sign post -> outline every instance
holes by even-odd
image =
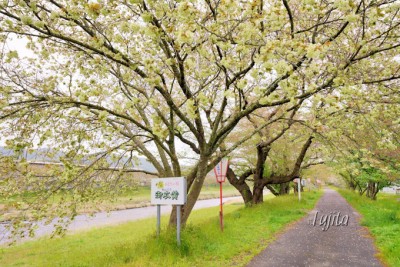
[[[157,238],[159,237],[160,233],[161,217],[161,205],[158,204],[157,207]]]
[[[177,242],[179,246],[181,243],[180,237],[181,223],[181,206],[185,204],[187,199],[187,183],[185,177],[173,177],[169,178],[157,178],[151,180],[151,204],[157,205],[157,237],[159,236],[160,232],[161,209],[161,205],[175,205],[177,210]]]
[[[299,178],[298,185],[298,193],[299,201],[301,201],[301,178]]]
[[[179,247],[181,244],[180,231],[181,233],[181,206],[178,206],[176,207],[177,211],[177,243]]]
[[[224,158],[215,166],[214,171],[216,178],[217,181],[220,185],[220,227],[222,232],[224,227],[223,223],[223,219],[222,192],[222,183],[225,182],[226,175],[229,164],[229,160],[228,158]]]
[[[296,183],[297,183],[298,191],[298,197],[300,202],[301,200],[301,178],[296,178],[292,181]]]

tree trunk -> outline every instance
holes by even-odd
[[[368,182],[367,191],[367,192],[366,196],[371,199],[374,200],[376,200],[376,196],[379,191],[379,183],[372,182]]]
[[[376,200],[376,196],[379,191],[379,183],[374,183],[375,185],[374,190],[372,196],[372,200]]]
[[[197,200],[204,182],[205,178],[207,174],[207,164],[208,158],[201,157],[196,167],[196,171],[194,175],[189,175],[188,180],[188,191],[187,200],[186,204],[181,207],[181,225],[184,227],[193,208]],[[174,227],[176,224],[176,206],[174,206],[170,216],[169,227]]]
[[[274,196],[279,196],[280,194],[279,190],[276,189],[273,185],[269,184],[266,185],[266,186]]]
[[[349,181],[348,184],[349,188],[353,191],[357,190],[356,189],[356,185],[353,181]]]
[[[297,158],[295,165],[291,173],[284,175],[275,175],[273,174],[268,177],[263,178],[264,170],[264,165],[270,150],[270,143],[266,142],[260,142],[257,146],[257,162],[254,170],[248,170],[238,179],[232,170],[229,167],[227,176],[230,183],[239,191],[247,205],[252,204],[258,204],[263,202],[263,190],[266,186],[274,195],[287,194],[289,191],[289,182],[293,180],[294,178],[299,177],[301,166],[307,151],[310,147],[312,143],[313,137],[310,135],[306,142],[304,143],[301,151]],[[246,178],[251,174],[253,174],[254,185],[253,186],[253,192],[251,192],[249,187],[246,183]],[[277,184],[281,184],[280,190],[275,189],[272,185],[276,185]]]
[[[293,187],[294,189],[294,193],[298,193],[298,187],[299,189],[298,183],[294,183]],[[304,188],[301,184],[300,187],[300,192],[304,192]]]
[[[270,150],[270,146],[263,142],[262,142],[257,145],[257,162],[254,175],[253,176],[254,180],[253,191],[253,199],[252,203],[254,204],[258,204],[263,202],[263,190],[265,186],[265,180],[263,179],[264,167],[265,162],[267,157]]]
[[[350,174],[346,172],[347,173],[339,173],[340,177],[341,175],[342,177],[346,183],[347,187],[353,191],[355,191],[357,188],[357,183],[355,182],[355,178]]]
[[[368,187],[363,189],[362,187],[358,187],[359,193],[360,197],[361,196],[367,191]]]
[[[285,183],[281,183],[280,186],[279,195],[284,195],[289,194],[290,188],[289,184],[291,183],[287,182]]]
[[[263,181],[255,181],[253,189],[253,199],[252,203],[254,204],[258,204],[263,202],[263,190],[265,185],[261,182]]]
[[[246,206],[248,206],[252,204],[253,196],[252,192],[247,184],[245,179],[252,173],[252,169],[242,175],[241,177],[237,178],[235,174],[231,168],[228,168],[227,174],[227,178],[230,184],[232,185],[238,190],[242,197]]]

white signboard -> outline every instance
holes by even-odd
[[[169,205],[185,205],[187,197],[186,191],[187,193],[187,185],[185,177],[172,177],[170,178],[157,178],[151,180],[151,204],[160,205],[164,204]]]

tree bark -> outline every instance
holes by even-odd
[[[267,184],[266,186],[270,191],[273,195],[278,196],[280,195],[280,191],[279,191],[270,184]]]
[[[289,184],[291,183],[289,182],[285,182],[287,183],[281,183],[280,186],[279,195],[284,195],[289,194],[290,188]]]
[[[348,184],[349,188],[353,191],[357,190],[356,189],[356,185],[353,181],[349,181]]]
[[[206,176],[208,171],[207,166],[208,158],[204,157],[201,157],[198,163],[195,168],[195,171],[189,175],[187,179],[188,187],[187,201],[185,205],[181,206],[181,223],[182,227],[184,227],[193,208],[197,200],[204,182]],[[176,225],[176,206],[174,206],[171,213],[169,223],[169,227],[172,227]]]
[[[371,199],[374,200],[376,200],[376,196],[379,191],[379,183],[373,182],[368,182],[367,191],[367,192],[366,196]]]
[[[367,191],[368,187],[363,189],[361,186],[358,186],[359,195],[361,196]]]
[[[237,177],[234,172],[231,168],[228,168],[227,174],[227,178],[230,184],[232,185],[238,190],[242,197],[246,206],[251,205],[252,203],[253,195],[250,189],[250,188],[245,181],[246,178],[251,175],[253,170],[251,169],[250,169],[244,173],[238,178]]]
[[[258,204],[263,202],[263,190],[265,186],[264,182],[262,181],[256,181],[254,182],[253,193],[253,199],[252,203],[254,204]]]
[[[379,183],[377,182],[378,183],[373,183],[375,184],[374,189],[372,196],[372,200],[376,200],[377,193],[379,192]]]
[[[254,204],[258,204],[263,202],[263,190],[266,184],[266,181],[263,176],[264,172],[264,165],[267,158],[269,152],[271,148],[269,144],[264,142],[260,142],[257,146],[257,161],[254,175],[253,176],[254,181],[253,190],[253,199],[252,203]]]

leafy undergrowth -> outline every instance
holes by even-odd
[[[249,261],[272,241],[276,232],[284,228],[287,224],[304,216],[308,210],[312,209],[320,196],[321,192],[306,192],[300,204],[295,196],[291,195],[269,199],[263,204],[255,207],[245,208],[237,204],[228,205],[224,207],[225,219],[225,228],[222,234],[219,228],[218,207],[210,208],[194,211],[188,225],[182,233],[182,243],[179,248],[176,243],[175,233],[167,233],[166,228],[167,217],[163,217],[164,227],[161,236],[157,239],[154,234],[155,230],[155,219],[148,219],[111,227],[100,228],[52,240],[46,239],[25,243],[11,248],[4,248],[0,250],[0,266],[243,266]]]
[[[354,192],[343,190],[338,190],[341,194],[362,216],[361,224],[369,229],[372,235],[374,236],[376,245],[380,251],[380,257],[389,265],[395,267],[400,266],[400,207],[399,196],[386,194],[378,194],[378,200],[374,201],[365,197],[361,197]]]

